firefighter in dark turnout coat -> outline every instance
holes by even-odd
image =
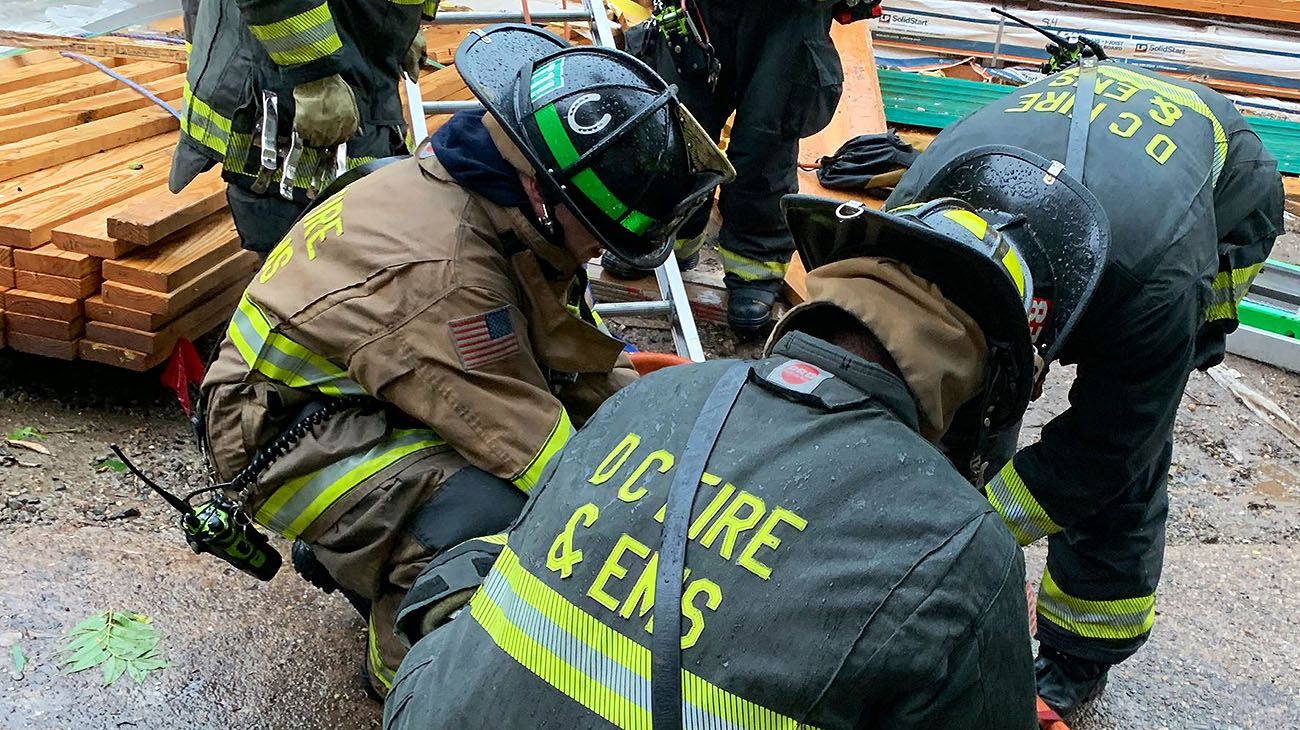
[[[1017,730],[1034,727],[1034,697],[1021,557],[996,512],[933,446],[965,403],[999,403],[986,414],[995,425],[1020,419],[1035,372],[1025,314],[1033,284],[1020,247],[958,201],[944,200],[893,216],[835,201],[793,195],[786,199],[791,231],[810,267],[808,300],[779,323],[763,360],[714,362],[658,372],[617,393],[564,449],[509,534],[463,547],[428,566],[405,599],[398,625],[412,639],[424,634],[403,664],[385,709],[388,730],[483,726],[623,727],[914,728]],[[662,545],[668,522],[665,500],[678,472],[692,480],[693,427],[734,367],[748,374],[702,473],[689,526],[681,604],[681,695],[666,700],[682,709],[683,723],[662,722],[654,669],[663,659],[653,628],[665,622]],[[464,595],[496,554],[496,563],[465,611],[442,626],[449,597]]]
[[[1133,654],[1146,640],[1155,618],[1155,594],[1161,570],[1174,419],[1190,370],[1216,365],[1224,357],[1225,335],[1237,326],[1236,309],[1282,228],[1283,192],[1275,161],[1229,100],[1206,87],[1107,60],[1085,70],[1075,67],[1022,88],[946,129],[914,164],[887,203],[893,206],[950,195],[1015,216],[1044,207],[1014,178],[957,179],[944,169],[980,145],[1011,144],[1052,160],[1064,160],[1081,73],[1094,78],[1094,95],[1086,138],[1083,182],[1104,208],[1111,238],[1109,259],[1088,310],[1059,351],[1060,362],[1079,365],[1068,410],[1045,426],[1038,441],[1014,454],[988,484],[988,495],[1022,545],[1048,536],[1049,555],[1038,599],[1039,690],[1050,706],[1067,713],[1103,687],[1107,668]],[[1051,319],[1057,301],[1047,276],[1037,276],[1041,284],[1033,314],[1036,321]]]

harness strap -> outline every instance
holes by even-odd
[[[695,497],[708,460],[724,425],[751,371],[750,365],[742,362],[731,366],[714,386],[692,428],[668,492],[659,551],[659,562],[653,614],[654,629],[651,639],[651,697],[652,725],[654,730],[682,730],[681,648],[681,608],[683,576],[689,524]]]
[[[1078,77],[1071,124],[1067,144],[1066,169],[1080,184],[1084,184],[1084,174],[1086,150],[1095,94],[1097,67],[1097,58],[1089,51],[1085,50],[1080,59],[1080,72]]]

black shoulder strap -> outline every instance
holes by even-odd
[[[751,371],[750,364],[742,362],[731,366],[714,386],[694,424],[668,492],[660,548],[653,614],[651,694],[652,723],[654,730],[682,730],[681,654],[681,613],[682,585],[689,524],[697,489],[718,437]]]
[[[1085,158],[1095,94],[1097,70],[1097,58],[1089,51],[1085,50],[1079,61],[1079,73],[1069,135],[1067,143],[1066,169],[1080,184],[1084,183]]]

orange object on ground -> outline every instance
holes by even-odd
[[[1037,698],[1037,713],[1040,730],[1070,730],[1069,726],[1061,719],[1059,715],[1046,704],[1041,698]]]
[[[629,358],[639,375],[643,376],[666,367],[692,363],[689,359],[674,354],[638,351],[629,354]]]

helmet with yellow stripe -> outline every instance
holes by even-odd
[[[470,88],[532,165],[545,197],[564,206],[609,250],[636,267],[652,268],[663,262],[671,251],[677,229],[709,198],[714,187],[735,177],[733,168],[705,131],[678,100],[674,89],[642,62],[624,52],[593,46],[572,47],[548,31],[524,25],[504,24],[473,32],[459,48],[454,63]]]

